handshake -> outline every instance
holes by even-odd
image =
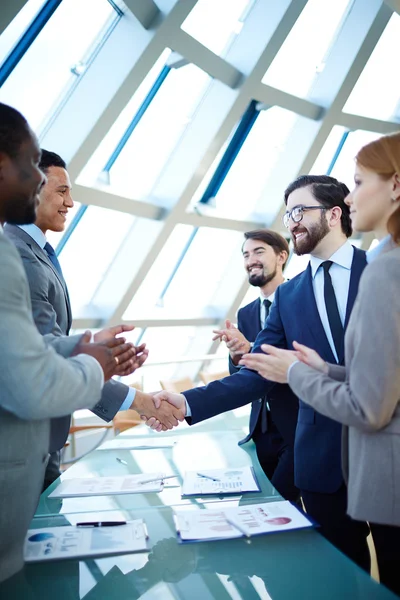
[[[183,421],[186,415],[186,400],[184,395],[179,393],[174,393],[166,391],[160,391],[155,393],[149,394],[137,391],[135,397],[133,408],[137,412],[150,428],[160,432],[168,430],[178,425],[180,421]]]

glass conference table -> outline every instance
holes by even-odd
[[[236,443],[244,434],[237,421],[223,415],[192,428],[182,427],[162,435],[159,439],[173,438],[177,442],[172,448],[144,450],[95,450],[68,470],[63,479],[77,476],[121,474],[161,471],[178,475],[177,479],[168,480],[167,488],[159,493],[59,500],[47,498],[57,482],[43,495],[31,526],[35,528],[73,524],[82,520],[105,520],[144,518],[149,532],[148,552],[83,560],[57,561],[28,566],[0,588],[0,600],[135,600],[171,600],[175,598],[193,600],[224,599],[321,600],[390,600],[396,597],[377,583],[332,546],[313,529],[236,540],[179,544],[172,516],[174,507],[189,508],[194,504],[200,509],[280,500],[279,496],[260,469],[252,442],[240,448]],[[230,497],[181,498],[179,485],[186,470],[243,466],[253,464],[262,493]],[[119,439],[129,439],[142,442],[155,439],[156,434],[141,426],[121,435]]]

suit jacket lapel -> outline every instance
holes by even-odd
[[[258,299],[254,301],[252,309],[253,313],[252,318],[252,322],[257,329],[258,330],[254,329],[255,336],[254,339],[255,339],[260,331],[261,331],[262,327],[260,315],[260,303],[259,299]]]
[[[367,264],[366,257],[366,253],[358,248],[354,248],[354,252],[353,259],[351,267],[351,272],[349,290],[347,304],[346,309],[345,326],[345,330],[346,330],[358,291],[359,283],[361,275],[363,271]]]
[[[327,361],[333,363],[337,363],[333,354],[327,337],[318,311],[313,288],[312,278],[311,265],[309,264],[299,284],[299,295],[302,299],[301,312],[301,321],[308,329],[315,342],[314,347],[318,349],[318,353]]]
[[[68,290],[65,282],[58,272],[49,258],[45,250],[40,247],[31,236],[17,226],[7,224],[6,227],[16,236],[23,240],[28,245],[31,250],[40,261],[43,262],[50,267],[56,276],[60,283],[64,292],[66,303],[68,318],[69,329],[72,324],[72,313]]]
[[[32,242],[33,243],[29,244],[32,250],[38,259],[45,263],[50,267],[60,283],[64,292],[67,310],[68,318],[68,333],[72,323],[72,313],[69,295],[67,287],[64,279],[57,270],[49,258],[45,250],[41,248],[36,243],[32,238]]]

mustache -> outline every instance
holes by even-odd
[[[252,265],[251,265],[247,267],[247,271],[250,272],[251,269],[255,267],[258,268],[262,269],[264,268],[262,264],[254,264]]]

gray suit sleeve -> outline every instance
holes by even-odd
[[[351,345],[346,344],[346,352],[349,347],[352,354],[348,358],[347,376],[344,382],[337,381],[301,363],[295,363],[289,374],[289,383],[294,393],[320,413],[348,426],[352,426],[367,432],[380,430],[389,424],[398,405],[400,396],[400,297],[398,285],[400,278],[399,262],[395,260],[387,260],[378,259],[366,268],[360,283],[359,294],[350,321],[346,337],[350,335]]]
[[[127,396],[129,389],[126,385],[112,379],[106,383],[103,389],[100,401],[96,404],[92,410],[92,412],[107,422],[111,421],[120,409]]]
[[[39,419],[62,416],[79,409],[92,407],[99,399],[103,382],[103,376],[98,364],[92,357],[82,355],[67,359],[57,355],[55,351],[38,332],[32,317],[28,284],[21,260],[14,246],[7,239],[2,239],[0,254],[0,279],[2,283],[0,290],[0,338],[3,342],[2,368],[0,370],[0,384],[2,392],[0,402],[2,408],[23,419]]]
[[[346,367],[342,365],[340,365],[328,363],[328,373],[329,377],[337,381],[345,382],[346,378]]]

